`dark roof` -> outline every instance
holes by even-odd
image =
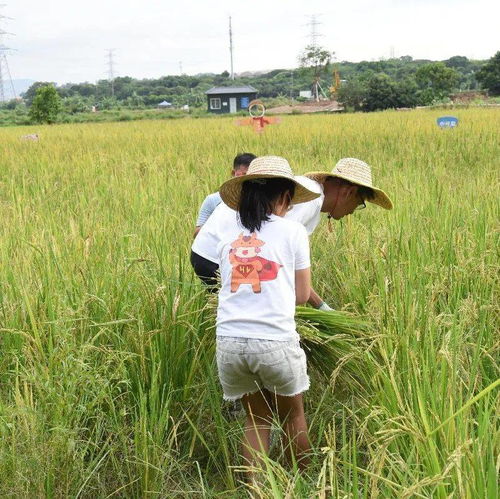
[[[255,93],[258,91],[251,86],[244,86],[242,87],[213,87],[204,93],[208,95],[217,94],[225,94],[248,93]]]

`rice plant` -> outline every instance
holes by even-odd
[[[396,209],[389,213],[373,207],[331,226],[324,222],[311,238],[314,286],[338,312],[325,315],[304,307],[297,310],[299,330],[308,354],[312,386],[305,399],[314,451],[311,468],[302,474],[285,464],[278,449],[269,457],[254,495],[258,497],[431,497],[498,498],[498,287],[499,210],[497,201],[500,115],[497,109],[457,110],[460,125],[454,130],[439,130],[435,123],[439,111],[392,112],[329,116],[290,116],[258,136],[226,119],[5,128],[0,130],[0,489],[1,497],[238,497],[245,494],[239,454],[242,421],[229,417],[220,392],[213,356],[214,330],[213,304],[189,268],[189,252],[197,209],[203,198],[227,178],[233,156],[242,151],[286,156],[295,171],[330,170],[340,157],[358,157],[373,165],[375,182],[391,195]],[[19,136],[38,132],[41,141],[24,143]]]

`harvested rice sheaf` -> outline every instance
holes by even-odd
[[[372,349],[374,341],[374,335],[370,332],[369,323],[366,319],[340,311],[322,311],[299,305],[296,309],[296,318],[297,328],[303,346],[307,354],[309,368],[318,372],[333,383],[339,383],[354,388],[366,390],[375,364]]]

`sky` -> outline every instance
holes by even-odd
[[[319,0],[300,1],[294,0],[224,0],[211,2],[199,0],[1,0],[0,14],[12,18],[0,20],[0,27],[14,35],[3,35],[3,43],[14,50],[7,55],[13,79],[24,78],[58,83],[94,81],[108,78],[107,49],[114,49],[114,75],[141,78],[155,78],[168,74],[219,73],[230,68],[228,18],[232,17],[235,72],[297,67],[297,56],[311,40],[311,16],[315,14],[317,22],[318,44],[334,52],[336,60],[360,61],[409,55],[416,59],[442,60],[457,55],[478,59],[487,59],[500,49],[500,31],[498,27],[500,4],[497,0],[377,0],[349,0],[342,2]]]

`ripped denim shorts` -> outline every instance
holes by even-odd
[[[254,393],[264,388],[274,394],[285,396],[293,396],[301,393],[309,389],[310,381],[307,373],[306,356],[304,351],[301,347],[298,339],[287,341],[280,341],[249,338],[218,336],[216,354],[219,378],[223,389],[224,399],[232,401],[239,399],[244,395]]]

